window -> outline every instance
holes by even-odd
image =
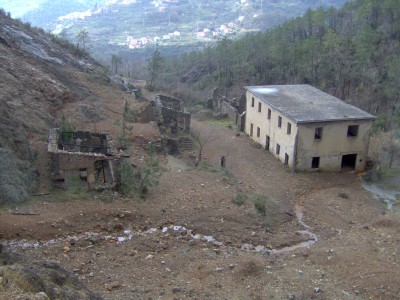
[[[321,157],[312,157],[312,161],[311,166],[312,169],[317,169],[319,168],[320,158]]]
[[[281,128],[282,124],[282,117],[280,116],[278,116],[278,127]]]
[[[260,129],[261,128],[257,127],[257,137],[260,137]]]
[[[279,155],[280,153],[280,146],[278,143],[276,146],[276,154]]]
[[[261,112],[261,109],[262,105],[260,101],[258,104],[258,112]]]
[[[291,123],[288,122],[287,125],[287,134],[291,134]]]
[[[253,125],[251,122],[250,127],[250,135],[252,138],[253,134]]]
[[[288,165],[289,161],[289,156],[286,152],[285,154],[285,159],[284,164],[287,165]]]
[[[266,136],[266,144],[265,149],[268,150],[269,150],[270,146],[270,138],[267,134]]]
[[[358,135],[359,125],[351,125],[349,126],[348,127],[347,136],[350,137],[356,137]]]
[[[272,119],[271,118],[271,109],[268,109],[268,120]]]
[[[314,135],[315,140],[319,140],[322,139],[323,131],[323,127],[317,127],[319,128],[315,128],[315,137]]]
[[[253,96],[252,98],[251,107],[254,107],[255,100]]]

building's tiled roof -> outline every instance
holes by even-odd
[[[308,85],[269,85],[267,86],[247,86],[246,89],[253,94],[290,119],[297,123],[304,123],[349,120],[370,120],[375,119],[375,117],[337,98]]]

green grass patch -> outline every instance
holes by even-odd
[[[216,118],[217,119],[210,119],[205,121],[206,123],[211,124],[217,125],[223,127],[235,128],[237,126],[228,118],[224,118],[220,119]]]
[[[237,182],[237,181],[232,172],[225,168],[219,168],[221,172],[222,178],[222,180],[226,183],[231,185],[235,185]]]
[[[228,169],[213,165],[207,162],[201,162],[199,165],[200,168],[207,171],[215,173],[220,173],[222,178],[222,181],[226,183],[227,184],[234,185],[238,182],[237,181],[233,173],[228,170]]]
[[[50,195],[46,197],[47,201],[64,202],[66,202],[74,200],[84,200],[93,199],[94,193],[90,192],[85,189],[78,187],[74,187],[64,191],[62,190],[53,189],[50,194]]]
[[[200,162],[199,166],[201,169],[209,171],[215,173],[220,172],[220,168],[207,162],[201,161],[203,162]]]

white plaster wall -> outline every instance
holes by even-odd
[[[297,170],[312,170],[311,165],[313,157],[320,157],[320,162],[318,170],[327,171],[341,171],[342,156],[348,154],[357,154],[356,166],[355,169],[361,171],[365,169],[370,134],[372,121],[368,120],[325,122],[319,123],[297,124],[287,118],[247,90],[246,97],[246,115],[245,132],[256,142],[260,144],[265,148],[266,142],[266,135],[270,136],[270,144],[269,151],[284,163],[286,152],[289,156],[289,166]],[[359,125],[359,129],[357,137],[347,137],[348,125]],[[323,136],[321,140],[315,140],[314,136],[316,127],[323,127]],[[278,116],[282,116],[282,127],[278,128]],[[287,125],[289,121],[291,124],[291,134],[287,134]],[[276,144],[280,144],[280,155],[276,154]],[[271,109],[271,119],[268,121],[268,108]],[[250,136],[250,130],[251,122],[253,125],[253,134]],[[260,136],[257,138],[257,127],[260,127]],[[258,106],[261,102],[261,112],[258,111]],[[252,98],[254,98],[254,107],[251,106]],[[295,146],[297,150],[295,153]]]
[[[354,168],[358,171],[364,170],[366,161],[372,121],[360,120],[357,121],[352,121],[330,122],[320,123],[300,124],[298,130],[298,137],[297,158],[296,169],[301,170],[307,170],[311,169],[312,157],[320,157],[320,165],[319,170],[330,171],[341,171],[342,156],[348,154],[357,154],[356,167]],[[355,137],[347,137],[348,125],[359,125],[358,135]],[[323,135],[321,140],[315,140],[314,136],[316,127],[323,127]]]
[[[272,154],[283,162],[285,161],[285,152],[289,157],[289,166],[294,168],[294,151],[295,139],[297,132],[297,128],[296,124],[275,110],[264,102],[248,91],[247,92],[246,97],[247,101],[246,106],[246,118],[245,133],[248,134],[255,142],[260,143],[264,149],[266,145],[266,136],[270,136],[270,145],[269,150]],[[287,125],[289,121],[291,124],[291,133],[287,135]],[[278,117],[282,116],[282,125],[280,129],[278,126]],[[280,154],[276,155],[276,147],[278,143],[280,146]],[[268,108],[271,109],[271,119],[268,121]],[[253,125],[253,133],[251,137],[250,132],[251,122]],[[257,127],[260,127],[260,137],[257,137]],[[254,107],[251,106],[252,98],[255,98]],[[261,112],[258,111],[259,102],[261,105]]]

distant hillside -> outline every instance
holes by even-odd
[[[109,79],[101,65],[94,60],[84,51],[65,41],[48,34],[41,30],[7,17],[4,11],[0,10],[0,156],[2,161],[0,171],[0,205],[11,201],[15,203],[25,200],[34,189],[35,181],[35,172],[33,165],[37,154],[31,145],[36,140],[46,140],[49,128],[59,125],[62,115],[66,114],[68,118],[78,117],[82,124],[93,122],[93,118],[101,118],[101,114],[95,115],[99,110],[99,97],[94,87],[98,89],[113,89],[108,85]],[[118,91],[113,90],[113,94],[118,95]],[[64,108],[68,107],[68,114]]]
[[[91,53],[105,61],[111,59],[111,54],[140,52],[146,52],[143,48],[157,44],[164,46],[163,51],[166,55],[189,49],[197,49],[207,44],[213,43],[223,36],[237,36],[250,31],[257,31],[273,27],[290,18],[300,15],[309,8],[340,6],[344,4],[346,0],[275,0],[271,1],[263,0],[158,0],[154,1],[132,0],[95,1],[91,0],[53,1],[48,0],[44,2],[37,8],[30,11],[23,16],[23,20],[44,28],[48,30],[55,30],[75,42],[77,34],[84,29],[89,33],[90,40],[89,45]]]
[[[20,17],[24,21],[32,23],[34,25],[45,29],[51,31],[55,29],[58,22],[58,18],[69,14],[75,12],[82,12],[93,9],[99,5],[103,5],[107,0],[73,0],[63,1],[43,0],[39,0],[40,4],[39,4],[33,9],[29,10]]]
[[[284,84],[310,84],[381,117],[375,125],[384,129],[390,126],[400,126],[400,65],[400,13],[398,0],[359,0],[350,2],[340,9],[326,9],[309,10],[302,16],[286,22],[277,28],[263,33],[249,34],[238,40],[224,39],[215,46],[199,52],[193,52],[177,58],[167,60],[165,68],[163,87],[185,98],[191,97],[198,100],[218,85],[228,96],[237,97],[245,85]]]

